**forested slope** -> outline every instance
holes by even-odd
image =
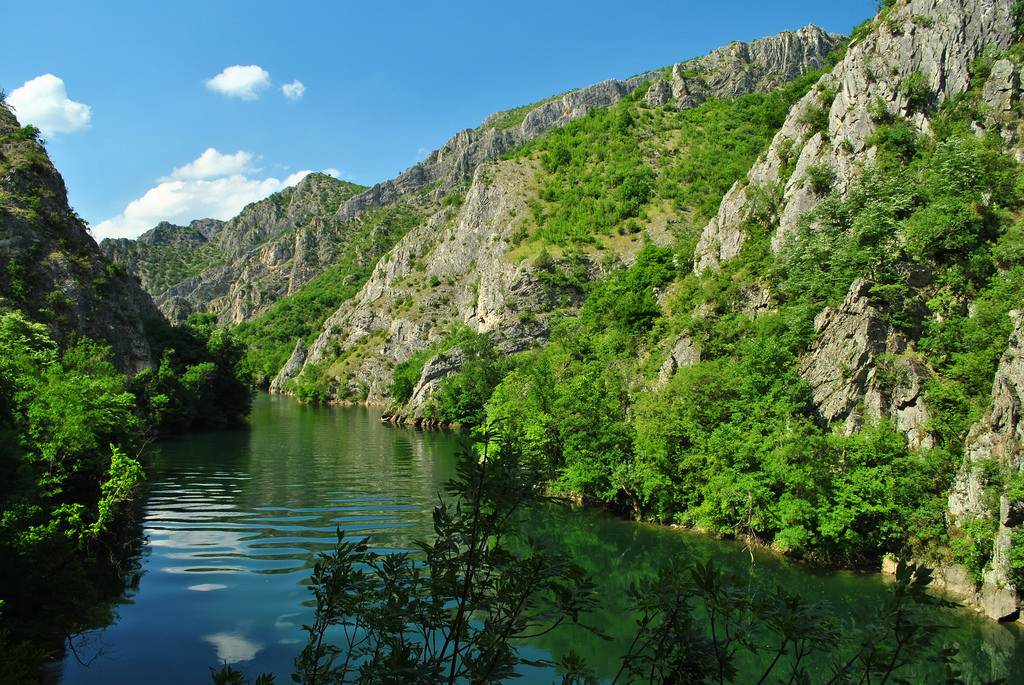
[[[917,557],[942,569],[941,579],[996,618],[1018,617],[1024,560],[1020,342],[1024,296],[1024,231],[1021,227],[1021,9],[1007,0],[890,0],[844,42],[811,27],[753,43],[735,43],[698,59],[622,81],[611,81],[489,118],[478,130],[461,132],[416,168],[341,202],[333,217],[344,226],[384,227],[389,241],[369,261],[324,263],[317,277],[241,328],[259,351],[250,359],[272,387],[310,401],[355,400],[386,404],[394,421],[494,426],[518,444],[554,492],[620,508],[642,518],[686,525],[724,536],[745,536],[793,555],[835,564],[877,567],[886,555]],[[381,212],[403,213],[397,227],[379,218]]]
[[[943,568],[943,580],[998,618],[1019,616],[1017,510],[1021,491],[1019,405],[1019,320],[1010,315],[1024,303],[1019,167],[1020,67],[1016,17],[1009,2],[949,2],[893,2],[858,29],[830,70],[764,94],[706,100],[694,109],[677,109],[686,95],[648,87],[478,168],[464,201],[399,243],[358,296],[330,318],[310,350],[291,390],[310,400],[349,396],[392,401],[397,420],[494,425],[522,445],[556,492],[622,507],[642,517],[755,539],[790,554],[845,565],[876,566],[885,555],[916,556]],[[380,387],[390,358],[399,361],[386,393]]]

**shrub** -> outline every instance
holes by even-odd
[[[836,178],[836,173],[830,166],[820,165],[814,165],[807,168],[806,173],[813,192],[818,195],[825,195],[831,190]]]

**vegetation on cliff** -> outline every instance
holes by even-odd
[[[238,365],[245,350],[229,330],[215,328],[207,317],[177,328],[169,326],[123,266],[105,260],[80,220],[68,206],[62,180],[53,167],[33,126],[21,127],[0,99],[0,261],[6,266],[0,274],[0,682],[31,682],[40,678],[39,666],[61,654],[67,637],[108,624],[114,618],[112,607],[136,572],[132,559],[139,541],[133,504],[145,475],[138,460],[146,440],[160,434],[243,421],[251,403],[251,380]],[[161,360],[157,369],[145,368],[153,358]]]
[[[845,193],[831,193],[835,177],[828,169],[808,168],[807,179],[824,199],[776,254],[768,244],[777,221],[782,188],[764,187],[760,207],[745,220],[746,239],[738,257],[700,275],[684,267],[693,247],[682,230],[676,249],[646,244],[630,268],[611,269],[605,280],[581,284],[588,294],[584,308],[553,317],[549,344],[503,363],[498,385],[480,390],[477,370],[445,380],[425,413],[464,424],[486,417],[505,432],[554,491],[616,505],[642,518],[679,523],[722,535],[747,535],[790,553],[835,563],[875,566],[883,554],[918,554],[940,561],[953,558],[979,577],[989,559],[996,518],[987,516],[963,526],[947,526],[946,498],[962,459],[968,430],[986,410],[994,372],[1013,328],[1007,312],[1024,302],[1021,170],[1010,151],[1019,113],[1008,112],[995,124],[980,100],[986,62],[981,60],[975,87],[935,112],[930,134],[921,134],[880,105],[874,109],[876,158]],[[771,114],[806,90],[806,82],[785,96],[747,96],[732,103],[711,102],[690,112],[650,111],[630,101],[572,124],[515,154],[540,157],[534,226],[521,237],[554,245],[600,243],[609,233],[642,231],[652,214],[676,210],[682,221],[706,218],[714,203],[667,192],[669,173],[657,167],[673,151],[656,140],[681,139],[696,128],[665,133],[669,121],[714,122],[716,150],[753,149],[735,162],[738,170],[702,192],[717,198],[766,143],[772,129],[748,139],[756,121],[778,122]],[[849,434],[822,422],[798,366],[815,334],[815,317],[827,306],[838,307],[859,278],[868,279],[871,299],[894,330],[916,342],[904,355],[921,364],[929,441],[915,445],[886,417],[868,421]],[[681,367],[667,381],[658,374],[674,341],[688,341],[699,350],[699,360]],[[993,463],[989,487],[999,490],[1014,474]],[[899,358],[883,359],[893,388],[901,383]]]
[[[424,219],[424,211],[415,205],[404,203],[381,208],[346,223],[333,218],[331,232],[343,236],[336,259],[325,270],[291,295],[280,299],[264,314],[233,329],[246,346],[245,368],[264,385],[276,375],[287,360],[299,338],[310,344],[322,329],[324,321],[346,300],[352,297],[365,283],[378,259],[385,254],[414,226]]]

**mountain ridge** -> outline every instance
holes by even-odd
[[[1020,316],[1019,192],[999,179],[1012,178],[1020,158],[1022,61],[1017,20],[1009,0],[895,0],[855,30],[848,46],[812,27],[750,44],[732,43],[702,58],[620,82],[612,80],[486,119],[479,129],[461,131],[423,162],[338,204],[331,217],[347,226],[385,207],[415,206],[416,219],[391,236],[336,308],[319,307],[318,323],[279,337],[273,363],[265,369],[271,389],[312,401],[358,401],[387,405],[392,420],[419,425],[502,418],[508,431],[551,464],[553,488],[724,535],[760,530],[779,550],[862,562],[885,552],[928,551],[946,587],[998,620],[1019,618],[1022,534]],[[791,413],[776,427],[783,472],[752,471],[748,451],[772,441],[759,432],[715,459],[742,458],[714,490],[690,472],[724,437],[700,433],[710,423],[739,433],[783,406]],[[922,479],[894,489],[916,490],[921,509],[857,510],[869,488],[850,494],[843,474],[862,449],[874,455],[861,465],[869,482],[887,483],[893,470],[919,471]],[[208,298],[222,322],[257,327],[270,320],[247,317],[288,301],[281,288],[253,308],[254,297]],[[779,485],[803,477],[815,459],[824,459],[805,500]],[[899,512],[904,528],[886,545],[869,539]],[[254,281],[225,284],[199,278],[189,288],[248,288]],[[751,154],[703,145],[718,135]],[[802,83],[810,67],[833,69]],[[537,389],[541,376],[562,385]],[[829,535],[841,536],[844,544],[828,548]]]
[[[75,336],[87,337],[110,346],[113,363],[123,372],[135,374],[152,365],[152,351],[144,329],[144,320],[163,318],[151,299],[122,265],[105,260],[83,221],[68,205],[66,187],[39,139],[39,130],[32,126],[20,126],[14,114],[5,103],[0,103],[0,253],[4,267],[0,272],[0,308],[21,310],[32,319],[47,325],[55,341],[64,346]]]

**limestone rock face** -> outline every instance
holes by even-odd
[[[205,230],[194,221],[189,228],[207,239],[207,244],[196,246],[206,249],[205,262],[209,264],[196,273],[156,293],[155,301],[170,319],[179,320],[193,311],[216,313],[219,323],[233,325],[255,318],[267,311],[279,298],[294,292],[319,275],[336,259],[345,244],[347,226],[325,219],[359,188],[322,174],[309,174],[296,186],[249,205],[237,217]],[[365,257],[370,264],[380,255],[372,254]]]
[[[887,321],[885,308],[870,295],[872,283],[859,278],[852,285],[843,303],[837,308],[826,308],[815,320],[816,339],[800,361],[800,374],[811,387],[816,413],[822,423],[838,429],[840,423],[847,434],[854,432],[869,418],[888,418],[907,438],[910,446],[930,447],[934,441],[924,428],[930,416],[924,404],[923,383],[929,372],[914,356],[907,337]]]
[[[689,336],[683,335],[678,337],[676,341],[659,371],[658,382],[659,386],[664,387],[674,375],[679,368],[696,364],[700,361],[700,350]]]
[[[465,355],[460,347],[455,347],[448,351],[437,355],[430,359],[423,367],[419,381],[413,390],[409,405],[417,409],[423,406],[433,393],[440,386],[443,379],[458,372],[465,362]]]
[[[291,355],[276,377],[271,382],[269,388],[271,392],[283,392],[285,382],[298,374],[304,364],[307,354],[307,346],[303,338],[299,338]]]
[[[680,109],[697,105],[710,98],[733,98],[753,92],[765,92],[825,66],[828,54],[844,36],[830,34],[812,24],[797,31],[788,31],[747,43],[738,41],[712,51],[707,56],[673,66],[670,86],[673,97],[680,99]]]
[[[4,105],[0,104],[0,169],[0,264],[0,308],[20,309],[29,318],[46,324],[55,340],[62,346],[75,336],[87,337],[111,347],[112,360],[119,370],[132,374],[149,367],[153,361],[150,347],[143,328],[144,319],[161,317],[151,299],[128,273],[104,258],[86,227],[68,205],[64,181],[51,163],[43,147],[31,137],[23,135],[14,114]]]
[[[1010,313],[1014,326],[1007,349],[1000,361],[993,385],[991,410],[986,418],[973,428],[968,437],[964,463],[954,482],[949,498],[949,511],[955,523],[965,517],[988,515],[985,499],[986,489],[994,486],[988,481],[986,465],[994,461],[1002,464],[1012,472],[1024,472],[1024,361],[1024,311],[1017,310]],[[1011,537],[1024,523],[1024,502],[1011,500],[1004,492],[1000,499],[999,525],[993,546],[991,565],[984,572],[979,601],[986,614],[999,621],[1020,617],[1021,588],[1015,587],[1010,578],[1010,559]]]
[[[362,289],[325,322],[324,331],[309,349],[306,365],[328,362],[338,349],[353,349],[377,340],[347,382],[353,387],[362,384],[368,389],[367,402],[383,403],[390,399],[389,388],[394,366],[435,343],[454,325],[464,325],[474,331],[489,334],[499,350],[510,354],[547,339],[547,312],[564,301],[580,301],[583,294],[549,287],[538,278],[531,264],[505,258],[509,237],[528,213],[527,190],[535,172],[531,163],[501,162],[481,166],[461,208],[447,207],[407,234],[376,267]],[[450,352],[427,364],[405,414],[413,419],[444,376],[458,371],[462,357]],[[282,371],[278,386],[286,380]]]
[[[708,223],[694,252],[696,270],[714,269],[722,262],[736,257],[744,241],[742,223],[755,209],[751,188],[782,188],[783,207],[771,245],[777,252],[796,228],[799,217],[822,201],[805,180],[810,166],[824,166],[835,172],[834,192],[845,193],[863,166],[875,157],[866,142],[875,129],[870,110],[880,105],[893,114],[907,117],[919,131],[929,131],[929,119],[921,110],[923,96],[934,106],[966,90],[970,85],[971,63],[987,45],[1002,51],[1014,43],[1010,0],[912,0],[881,14],[870,31],[850,44],[844,60],[822,79],[792,110],[764,156],[748,173],[746,184],[738,184],[723,200],[718,215]],[[1014,93],[1014,77],[1004,76],[990,97],[1002,102]],[[827,115],[827,131],[812,131],[813,110],[824,110]],[[925,92],[910,93],[907,83],[924,84]],[[782,170],[793,168],[784,178]],[[795,168],[787,165],[795,159]]]
[[[1019,101],[1020,93],[1020,76],[1011,60],[1002,59],[995,62],[993,66],[989,77],[982,92],[982,101],[996,112],[1004,112],[1010,110],[1015,102]]]

